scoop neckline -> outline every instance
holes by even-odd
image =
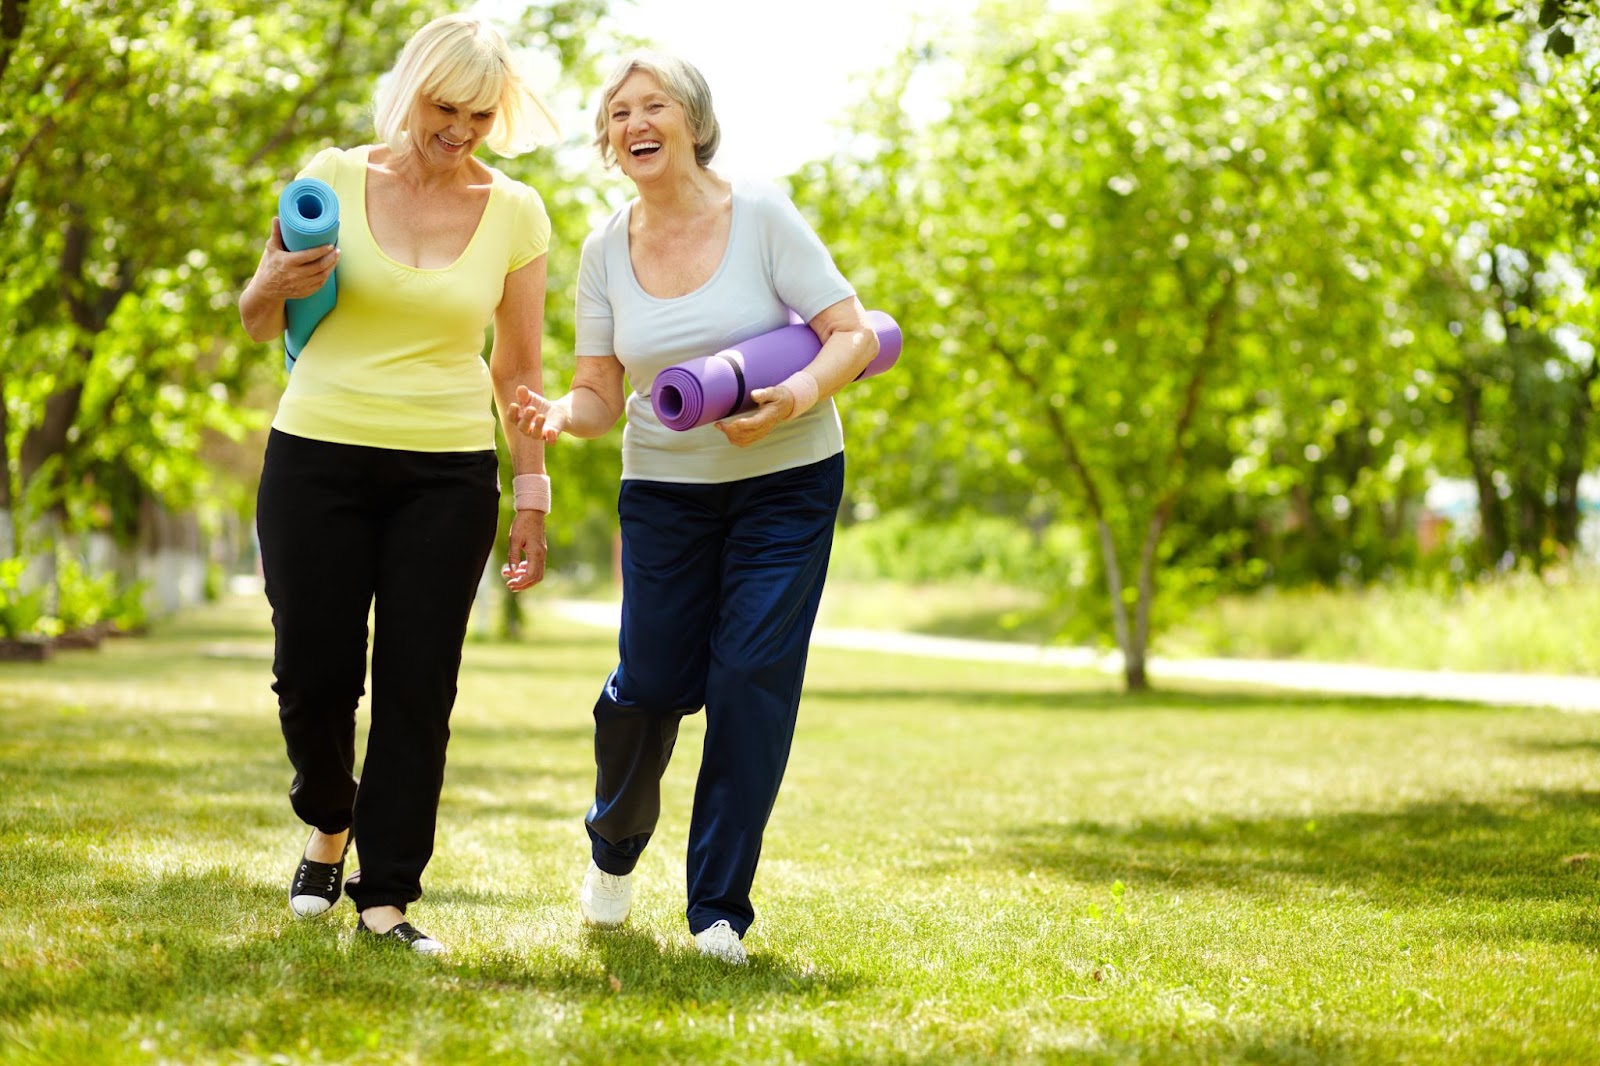
[[[727,270],[739,225],[743,214],[740,201],[734,183],[730,180],[729,191],[731,215],[727,240],[717,267],[705,282],[688,292],[677,296],[667,297],[657,296],[647,291],[639,280],[631,258],[631,235],[630,226],[633,209],[639,202],[637,197],[628,204],[627,213],[623,220],[623,240],[630,282],[636,293],[653,302],[667,304],[695,297],[710,288]]]
[[[499,172],[493,167],[483,163],[490,176],[489,193],[472,235],[467,244],[452,262],[442,267],[421,267],[406,263],[394,257],[381,246],[372,231],[368,211],[367,183],[370,175],[371,157],[374,145],[364,146],[360,186],[360,208],[359,215],[367,240],[382,259],[393,266],[419,274],[442,274],[453,270],[463,262],[479,240],[496,199],[500,194],[501,182]]]

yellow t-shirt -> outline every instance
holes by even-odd
[[[551,225],[541,198],[532,188],[495,170],[488,203],[468,247],[450,267],[423,270],[394,261],[378,247],[367,224],[365,190],[370,145],[349,150],[330,148],[318,153],[299,175],[319,178],[333,187],[339,201],[341,259],[336,269],[337,303],[315,330],[296,361],[272,426],[279,431],[321,441],[426,452],[478,451],[495,448],[491,379],[482,352],[486,330],[502,297],[506,275],[542,255],[548,247]]]

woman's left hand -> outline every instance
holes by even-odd
[[[542,581],[545,574],[547,549],[545,533],[545,512],[534,510],[518,510],[512,522],[509,537],[507,562],[502,568],[501,575],[508,590],[516,592],[532,587]]]
[[[738,447],[745,447],[764,438],[794,410],[795,398],[788,388],[780,384],[766,388],[753,390],[749,397],[759,405],[755,410],[714,423],[724,434],[730,443]]]

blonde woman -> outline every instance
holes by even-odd
[[[299,355],[271,427],[258,494],[258,532],[275,633],[274,688],[293,778],[290,805],[311,832],[289,887],[291,910],[299,918],[324,914],[347,892],[358,910],[357,933],[431,955],[445,948],[405,920],[432,851],[461,651],[471,605],[496,534],[499,487],[491,399],[505,420],[518,383],[541,380],[541,338],[550,224],[539,194],[476,158],[480,145],[509,157],[556,138],[555,122],[520,75],[502,35],[483,21],[452,15],[429,23],[407,43],[376,101],[377,144],[323,150],[300,173],[329,182],[341,202],[340,246],[286,251],[277,218],[256,271],[240,297],[241,319],[253,340],[274,342],[285,329],[285,300],[313,294],[336,268],[339,297]],[[501,574],[512,591],[530,587],[543,579],[549,488],[541,442],[509,431],[517,509]],[[374,612],[369,738],[359,782],[353,774],[357,706],[366,682],[369,609]],[[357,838],[361,872],[343,883],[345,856]],[[488,366],[481,357],[485,327],[496,327]]]

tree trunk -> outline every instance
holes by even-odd
[[[1129,622],[1122,576],[1113,532],[1104,520],[1099,520],[1097,524],[1106,574],[1107,589],[1116,643],[1123,656],[1125,687],[1128,692],[1145,691],[1149,688],[1146,670],[1146,639]]]
[[[0,511],[9,512],[12,506],[11,481],[13,475],[12,458],[9,448],[9,436],[8,413],[5,397],[5,378],[0,374]]]
[[[1147,692],[1150,687],[1147,672],[1146,650],[1142,645],[1126,654],[1124,662],[1124,671],[1125,687],[1127,692]]]
[[[1484,563],[1491,567],[1497,565],[1510,545],[1504,505],[1493,480],[1490,460],[1483,454],[1477,442],[1481,419],[1481,389],[1468,371],[1464,370],[1459,378],[1465,449],[1477,493],[1477,508],[1479,516],[1479,544]]]
[[[1553,535],[1557,543],[1570,553],[1577,551],[1582,519],[1578,485],[1584,469],[1584,461],[1588,451],[1588,438],[1593,411],[1592,389],[1600,363],[1598,359],[1582,377],[1575,388],[1568,419],[1566,437],[1562,451],[1562,459],[1557,471],[1556,496],[1553,515]]]
[[[1129,691],[1143,691],[1150,688],[1146,671],[1150,626],[1150,613],[1155,595],[1154,580],[1157,552],[1167,519],[1166,509],[1158,508],[1151,518],[1141,550],[1136,585],[1137,592],[1135,622],[1129,648],[1125,656],[1125,670]]]
[[[3,77],[20,39],[25,23],[28,0],[0,0],[0,77]]]
[[[71,429],[79,411],[83,388],[82,383],[69,386],[52,395],[45,401],[43,417],[39,423],[28,431],[22,442],[19,458],[22,491],[26,493],[28,485],[41,468],[51,457],[62,454],[67,448]],[[86,362],[89,356],[87,352],[82,352]]]
[[[102,287],[86,279],[90,244],[95,235],[78,204],[63,205],[66,222],[61,260],[61,293],[72,320],[81,332],[72,350],[82,371],[79,381],[66,385],[45,400],[43,419],[25,435],[20,457],[22,492],[49,458],[65,453],[70,443],[70,432],[80,411],[85,377],[94,355],[95,337],[103,331],[121,299],[131,290],[130,271],[125,260],[116,264],[111,284]],[[82,172],[81,158],[76,166]]]
[[[1124,643],[1124,671],[1128,692],[1148,691],[1147,658],[1150,627],[1150,611],[1155,594],[1154,575],[1160,540],[1182,492],[1189,451],[1188,434],[1197,416],[1211,361],[1221,342],[1232,307],[1235,279],[1230,278],[1221,297],[1206,310],[1206,332],[1199,356],[1192,365],[1183,400],[1174,424],[1171,450],[1166,465],[1167,484],[1152,512],[1140,552],[1136,584],[1136,616],[1132,634]]]
[[[17,542],[12,492],[12,479],[15,472],[9,447],[9,428],[3,376],[0,376],[0,561],[14,556]]]

